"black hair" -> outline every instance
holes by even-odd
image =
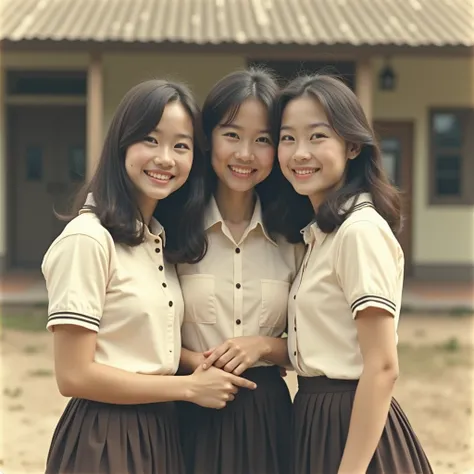
[[[254,98],[261,102],[268,112],[269,124],[271,120],[271,110],[278,93],[279,89],[276,79],[270,71],[261,67],[252,67],[245,70],[240,70],[229,74],[216,83],[209,93],[204,103],[202,112],[204,133],[208,152],[206,178],[206,201],[208,201],[216,190],[217,182],[217,177],[212,167],[211,161],[212,143],[212,131],[219,125],[228,125],[232,123],[238,113],[241,106],[247,99]],[[272,171],[266,179],[257,185],[255,189],[261,201],[263,223],[268,230],[276,227],[272,222],[274,213],[268,211],[275,201],[278,191],[278,186],[282,179],[279,175],[279,170],[276,158],[276,149]]]
[[[143,140],[155,127],[160,120],[167,104],[176,101],[183,105],[192,120],[194,131],[194,156],[189,178],[182,187],[160,202],[155,210],[154,215],[164,227],[166,235],[164,254],[170,263],[193,263],[202,259],[207,249],[207,240],[201,225],[205,209],[203,139],[199,108],[193,95],[184,84],[155,79],[140,83],[126,93],[116,110],[107,133],[97,169],[90,182],[86,184],[77,197],[72,218],[83,207],[87,194],[92,193],[95,203],[91,208],[102,224],[110,233],[115,242],[133,246],[138,245],[144,241],[145,223],[135,197],[135,188],[125,169],[125,158],[127,150],[130,146]],[[143,224],[137,227],[137,221]]]
[[[279,133],[283,114],[286,107],[291,101],[301,97],[308,97],[316,101],[323,107],[330,125],[334,130],[346,143],[360,147],[360,151],[357,157],[347,161],[344,183],[341,187],[328,194],[315,214],[308,197],[297,194],[289,183],[282,187],[275,210],[280,216],[276,230],[286,236],[291,241],[296,242],[301,239],[300,229],[309,223],[314,219],[323,232],[330,233],[340,226],[353,210],[357,200],[345,211],[341,213],[341,208],[350,199],[363,193],[370,193],[375,208],[388,223],[395,234],[401,230],[401,203],[399,191],[391,184],[383,167],[381,152],[372,128],[367,119],[359,100],[352,90],[337,78],[324,74],[316,74],[308,76],[302,76],[295,79],[280,93],[273,109],[273,129],[275,136]]]

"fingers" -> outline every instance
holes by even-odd
[[[223,367],[223,370],[229,373],[233,373],[238,366],[242,364],[240,357],[235,357]]]
[[[225,342],[225,343],[220,346],[219,346],[212,351],[209,356],[206,355],[208,351],[204,353],[205,357],[207,357],[203,364],[204,368],[207,368],[213,365],[228,351],[229,347],[227,342]]]
[[[245,388],[253,390],[257,388],[257,385],[253,382],[244,378],[240,377],[237,376],[232,374],[231,376],[232,378],[230,379],[231,383],[238,387]]]
[[[234,369],[232,373],[235,375],[239,376],[249,368],[247,364],[243,363],[242,362],[239,366]]]
[[[279,367],[280,375],[282,377],[286,377],[287,375],[287,370],[284,368],[283,367]]]
[[[234,390],[233,392],[234,388],[231,393],[225,393],[223,396],[222,400],[217,401],[214,403],[212,407],[216,409],[221,409],[225,408],[228,402],[231,402],[235,400],[235,394]]]
[[[203,356],[207,358],[208,357],[216,350],[216,347],[214,347],[209,349],[203,353]]]
[[[229,363],[234,359],[237,358],[239,363],[241,362],[242,355],[239,351],[238,348],[232,347],[230,347],[214,364],[217,368],[221,368],[222,369]]]

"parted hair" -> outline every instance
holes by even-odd
[[[137,202],[135,188],[126,171],[125,160],[127,149],[132,145],[143,140],[155,127],[160,121],[167,103],[176,102],[182,104],[192,120],[194,131],[194,157],[189,177],[184,185],[159,203],[155,210],[154,215],[163,226],[166,233],[165,257],[172,263],[195,263],[204,257],[207,247],[206,237],[201,225],[205,208],[205,168],[200,110],[194,97],[188,87],[180,83],[157,79],[153,79],[140,83],[129,90],[116,109],[106,136],[97,168],[90,182],[85,185],[78,195],[70,218],[74,217],[83,206],[87,195],[92,192],[94,205],[91,209],[97,216],[102,224],[110,233],[115,242],[133,246],[138,245],[144,241],[145,223]]]
[[[283,114],[286,107],[291,101],[301,97],[307,97],[316,101],[323,107],[330,125],[337,134],[349,145],[357,145],[361,150],[356,158],[347,161],[344,181],[341,187],[329,193],[315,214],[307,196],[298,195],[287,181],[282,187],[275,210],[280,216],[280,220],[270,220],[277,223],[277,229],[272,229],[281,233],[294,243],[301,240],[300,229],[314,219],[323,232],[330,233],[337,229],[352,212],[357,200],[344,212],[340,209],[350,199],[362,193],[370,193],[375,209],[388,223],[395,234],[401,230],[401,200],[399,191],[391,184],[383,167],[381,152],[373,130],[367,119],[359,100],[352,90],[336,77],[324,74],[315,74],[296,78],[283,89],[274,104],[272,115],[272,130],[277,141]]]

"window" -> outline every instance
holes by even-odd
[[[474,204],[474,141],[473,134],[468,132],[474,128],[474,109],[433,109],[430,113],[430,204]]]
[[[82,71],[16,71],[15,70],[7,72],[7,94],[12,95],[61,95],[86,96],[87,80],[86,73]]]

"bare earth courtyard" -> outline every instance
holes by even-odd
[[[474,316],[432,316],[407,314],[401,317],[399,350],[401,365],[401,375],[396,388],[396,396],[408,415],[431,460],[435,474],[457,474],[474,473],[474,435],[473,424],[474,386]],[[0,451],[0,471],[6,474],[43,473],[45,459],[54,427],[67,401],[58,392],[53,374],[52,337],[44,331],[44,319],[41,314],[4,314],[0,345],[2,356],[1,374]],[[286,377],[291,390],[295,391],[295,377],[293,372]]]

